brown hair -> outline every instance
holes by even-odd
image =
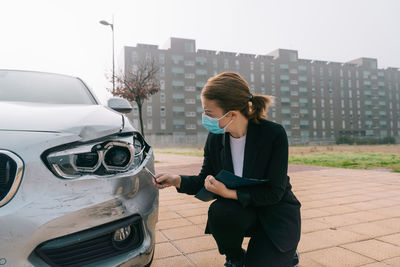
[[[255,122],[255,123],[259,123],[259,119],[263,118],[267,118],[267,113],[269,105],[273,103],[273,98],[272,96],[256,94],[251,94],[248,84],[239,74],[232,72],[224,72],[208,79],[201,92],[202,96],[209,100],[216,100],[218,106],[222,108],[225,113],[232,110],[239,110],[246,118]]]

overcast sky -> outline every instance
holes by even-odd
[[[37,70],[62,73],[81,77],[92,87],[103,102],[110,96],[105,87],[110,86],[104,74],[112,69],[111,44],[111,29],[98,23],[102,19],[110,21],[114,13],[116,59],[123,46],[134,46],[138,43],[147,43],[162,46],[169,37],[177,37],[195,39],[197,48],[257,54],[266,54],[278,48],[298,49],[300,58],[345,62],[360,57],[369,57],[378,58],[378,68],[400,67],[400,1],[396,0],[268,0],[172,0],[133,0],[129,1],[77,0],[0,0],[0,68]]]

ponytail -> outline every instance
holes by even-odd
[[[268,108],[274,101],[274,99],[272,96],[264,95],[260,95],[256,94],[258,95],[252,95],[251,100],[249,104],[249,113],[248,118],[256,123],[258,123],[260,119],[265,118],[267,118],[267,114]]]

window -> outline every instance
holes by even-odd
[[[181,55],[173,55],[172,54],[171,59],[174,64],[179,64],[183,62],[184,61],[184,57]]]
[[[150,52],[146,52],[146,61],[151,61],[152,60],[152,56]]]
[[[165,97],[165,93],[161,92],[160,95],[160,103],[165,103],[165,99],[166,101]]]
[[[185,99],[185,104],[195,104],[196,102],[196,100],[194,99],[189,99],[191,98],[187,99],[189,98]]]
[[[201,56],[197,57],[196,56],[195,62],[196,60],[196,65],[199,66],[203,66],[207,64],[207,58],[203,57],[199,57]]]
[[[191,91],[191,92],[195,91],[196,87],[195,89],[195,86],[185,86],[185,91]]]
[[[184,107],[180,106],[173,106],[172,111],[173,111],[173,115],[176,116],[180,116],[184,115]]]
[[[190,111],[186,112],[185,111],[185,116],[188,117],[195,117],[196,116],[196,112]]]
[[[224,59],[224,68],[227,69],[229,68],[229,60],[228,59]]]
[[[184,82],[179,80],[173,80],[172,83],[172,88],[176,90],[183,90],[184,88]]]
[[[152,116],[152,106],[148,105],[150,106],[147,106],[147,116]]]
[[[185,66],[194,66],[195,64],[196,63],[192,60],[185,60],[184,63]]]
[[[307,66],[303,65],[299,65],[298,68],[299,72],[306,72],[307,70]]]
[[[152,130],[152,126],[153,124],[152,119],[147,119],[147,130]]]
[[[184,51],[189,53],[193,53],[194,51],[194,43],[192,42],[185,42],[184,45]]]
[[[288,64],[280,64],[280,70],[286,72],[288,72],[289,67]]]
[[[160,116],[165,117],[166,115],[166,110],[165,106],[161,106],[160,109]]]
[[[254,70],[254,63],[252,60],[250,63],[250,70]]]
[[[215,68],[219,67],[218,66],[217,59],[213,59],[212,61],[214,69]]]
[[[166,119],[161,119],[160,122],[161,130],[165,130],[166,128]]]
[[[184,129],[185,127],[185,120],[179,119],[174,119],[173,122],[174,129]]]
[[[193,73],[185,73],[185,78],[188,79],[195,79],[195,74]]]
[[[296,62],[297,60],[297,53],[293,52],[290,52],[289,55],[289,61],[292,62]]]
[[[165,64],[165,55],[163,54],[159,54],[159,63],[161,64]]]
[[[184,94],[173,94],[173,102],[182,103],[184,102]]]
[[[165,75],[165,68],[166,67],[162,66],[160,68],[160,77],[164,77]]]
[[[136,51],[132,51],[131,58],[132,62],[137,62],[138,60],[138,53]]]
[[[165,80],[160,80],[160,90],[165,90]]]

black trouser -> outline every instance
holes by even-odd
[[[245,236],[250,236],[250,240],[247,249],[245,267],[287,267],[291,266],[296,249],[285,252],[279,251],[273,244],[263,230],[261,225],[256,215],[254,207],[243,208],[237,200],[219,198],[210,205],[208,212],[208,226],[218,246],[219,253],[224,254],[231,258],[238,258],[241,254],[242,243]]]

